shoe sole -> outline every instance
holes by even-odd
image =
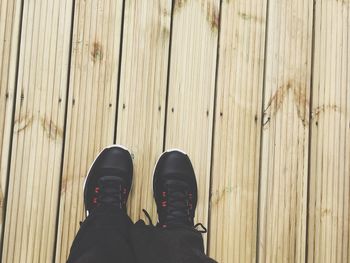
[[[84,178],[83,188],[83,192],[85,192],[85,188],[87,180],[93,165],[102,152],[107,149],[116,148],[120,148],[126,150],[129,154],[131,158],[131,160],[133,159],[132,156],[131,152],[126,146],[118,144],[113,144],[103,148],[95,158],[91,164],[86,175],[85,180]],[[84,205],[84,209],[85,209],[86,216],[90,215],[89,214],[85,207],[85,203]],[[130,189],[131,191],[131,186]]]

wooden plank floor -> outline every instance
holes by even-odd
[[[166,148],[180,148],[189,153],[195,168],[199,189],[199,202],[195,220],[208,226],[205,243],[208,254],[219,262],[350,262],[350,0],[39,0],[0,0],[0,232],[1,262],[65,262],[73,239],[84,216],[82,197],[82,184],[90,163],[102,148],[113,143],[123,144],[132,150],[135,168],[134,181],[127,211],[133,220],[143,219],[142,208],[147,209],[155,221],[157,217],[152,195],[152,169],[159,155]]]

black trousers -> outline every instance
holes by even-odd
[[[124,212],[117,212],[106,209],[100,209],[92,214],[82,223],[80,228],[72,245],[69,258],[67,263],[213,263],[215,261],[207,257],[204,253],[203,241],[201,233],[191,228],[182,227],[165,229],[146,224],[141,220],[134,224]]]

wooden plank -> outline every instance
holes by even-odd
[[[64,1],[60,0],[51,1],[38,0],[34,1],[24,1],[22,32],[20,51],[18,86],[13,137],[10,177],[2,262],[51,262],[54,245],[61,157],[63,144],[63,131],[65,110],[66,86],[67,82],[71,23],[72,1],[68,0]]]
[[[259,165],[263,83],[264,55],[267,0],[240,0],[238,1],[223,1],[221,9],[220,47],[218,71],[215,127],[212,177],[210,221],[209,231],[209,254],[219,262],[255,262],[258,201]]]
[[[3,227],[5,199],[4,201],[7,181],[8,164],[11,142],[11,130],[14,104],[15,84],[18,54],[18,44],[20,32],[21,5],[21,1],[17,0],[13,1],[4,0],[0,0],[0,233],[2,233]],[[2,241],[0,238],[0,247],[2,247]]]
[[[168,99],[166,137],[165,148],[179,148],[188,153],[193,163],[197,178],[198,188],[198,202],[195,221],[203,223],[207,226],[208,218],[209,186],[210,182],[211,150],[212,140],[214,101],[215,79],[219,16],[219,0],[205,0],[201,1],[174,1],[173,24]]]
[[[311,151],[309,219],[308,236],[308,262],[350,262],[349,246],[350,242],[350,211],[349,207],[350,193],[350,96],[349,88],[350,78],[350,45],[349,41],[350,31],[350,5],[348,1],[315,1],[315,43],[313,77],[313,99]]]
[[[129,215],[134,220],[144,217],[142,207],[150,212],[155,222],[157,218],[153,197],[153,179],[152,175],[154,165],[163,149],[163,142],[167,80],[167,76],[170,30],[172,0],[162,1],[155,0],[147,1],[133,0],[126,2],[125,8],[121,78],[119,98],[118,120],[116,136],[117,143],[125,145],[132,151],[134,158],[134,172],[133,185],[128,206]]]
[[[60,199],[58,234],[56,249],[56,262],[66,262],[71,244],[79,227],[79,221],[84,220],[83,190],[83,184],[87,171],[96,155],[104,147],[113,143],[115,121],[120,41],[122,18],[122,0],[100,0],[96,1],[79,0],[75,2],[71,72],[69,83],[68,109],[62,181]]]
[[[258,253],[260,262],[304,262],[305,258],[306,236],[306,224],[309,130],[309,117],[311,64],[313,1],[296,0],[290,1],[269,1],[266,55],[266,65],[264,111],[264,124],[262,138],[261,191],[260,200]]]

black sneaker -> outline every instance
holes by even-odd
[[[194,218],[197,201],[197,185],[194,170],[187,154],[179,150],[168,150],[162,154],[157,163],[154,172],[153,183],[154,197],[156,202],[159,221],[158,226],[165,228],[171,226],[187,226],[194,227]]]
[[[113,209],[126,211],[126,203],[130,190],[132,181],[133,169],[132,157],[129,151],[125,147],[114,145],[104,149],[96,158],[89,170],[84,185],[84,202],[87,216],[98,207],[106,206]]]

